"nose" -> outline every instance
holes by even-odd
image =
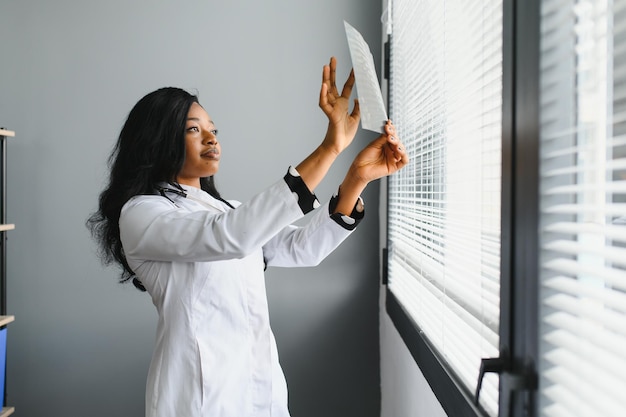
[[[204,140],[205,144],[212,145],[216,145],[218,142],[217,137],[214,133],[210,132],[207,132],[204,138]]]

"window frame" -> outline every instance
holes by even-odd
[[[499,416],[516,417],[538,415],[536,365],[538,354],[538,290],[539,152],[539,76],[540,0],[503,0],[502,125],[501,247],[500,266],[500,357],[503,361],[499,385]],[[475,402],[475,395],[464,386],[430,343],[413,319],[409,316],[388,286],[385,290],[386,311],[444,410],[451,417],[483,417],[487,414]],[[385,48],[385,76],[389,78],[389,50],[391,43],[389,39]],[[383,252],[383,284],[387,283],[387,248]],[[388,93],[393,80],[388,79]]]

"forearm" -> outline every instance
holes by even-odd
[[[339,188],[338,201],[333,213],[340,213],[348,215],[351,213],[357,203],[358,199],[361,195],[368,183],[352,173],[352,169],[349,170]]]
[[[349,236],[353,228],[339,226],[337,220],[329,216],[330,202],[323,205],[313,213],[307,222],[300,226],[289,226],[285,228],[269,242],[263,246],[263,254],[268,266],[291,267],[315,266],[328,256],[339,244]]]
[[[295,167],[302,179],[311,192],[313,192],[323,179],[340,152],[323,143],[299,164]]]

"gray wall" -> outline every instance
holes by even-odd
[[[381,4],[379,0],[251,1],[149,1],[20,0],[0,2],[0,124],[18,133],[9,143],[8,218],[18,227],[8,235],[8,310],[17,316],[8,333],[8,404],[16,406],[16,416],[140,416],[143,412],[144,383],[153,344],[156,315],[148,296],[116,282],[117,270],[101,266],[83,221],[93,209],[106,175],[106,159],[129,109],[144,94],[160,86],[175,85],[199,92],[201,101],[219,127],[224,155],[217,185],[228,198],[244,200],[282,176],[289,164],[298,162],[324,137],[325,119],[317,105],[322,66],[332,54],[339,58],[341,80],[348,74],[349,56],[343,30],[343,18],[359,28],[379,57]],[[374,184],[366,192],[368,219],[352,238],[318,268],[303,270],[269,270],[268,279],[271,315],[291,393],[291,407],[294,417],[319,416],[378,416],[380,407],[378,325],[378,187]],[[334,191],[357,148],[343,154],[317,192],[324,200]],[[356,147],[374,138],[372,133],[360,132]]]
[[[381,384],[382,388],[381,411],[381,416],[388,417],[446,417],[446,414],[415,361],[385,310],[384,302],[381,302]]]

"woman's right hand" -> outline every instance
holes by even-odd
[[[360,119],[360,110],[358,99],[354,99],[354,106],[352,112],[348,114],[349,108],[349,101],[355,81],[354,70],[352,70],[342,89],[341,94],[338,91],[335,78],[337,62],[335,57],[331,57],[329,64],[323,67],[323,71],[322,82],[319,101],[319,106],[326,115],[329,121],[326,135],[322,144],[330,150],[338,154],[344,150],[351,143],[357,132]]]

